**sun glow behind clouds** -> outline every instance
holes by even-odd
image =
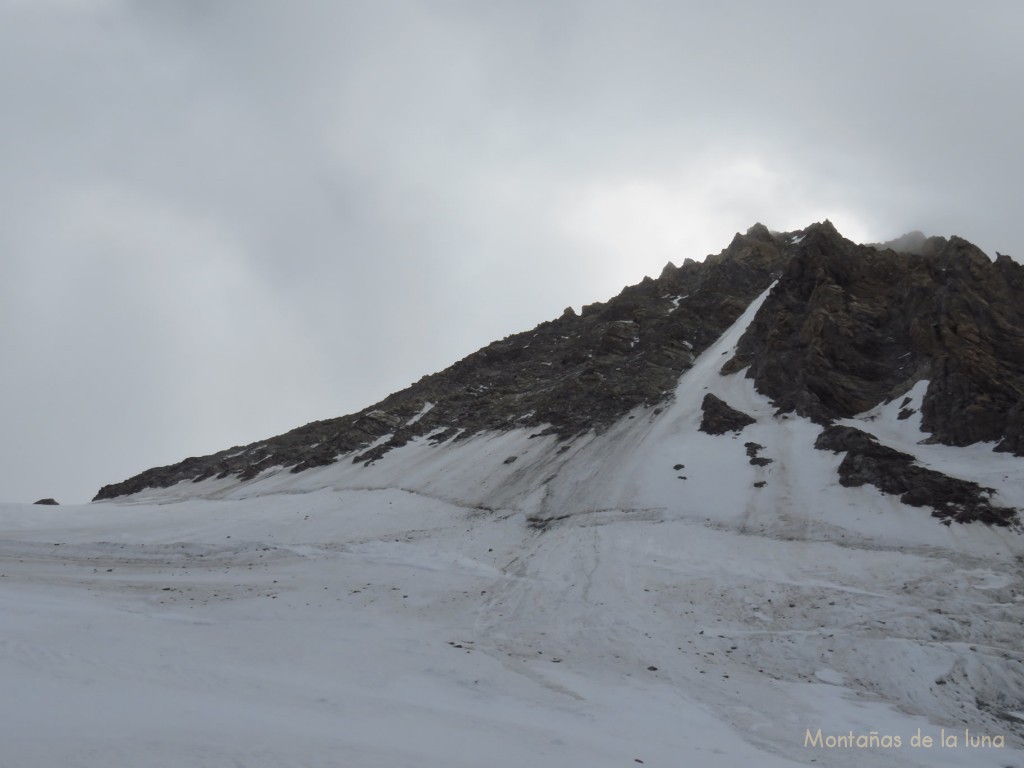
[[[574,188],[564,201],[561,223],[564,235],[599,254],[603,268],[614,270],[621,281],[634,282],[637,264],[654,274],[669,260],[679,265],[685,257],[700,260],[726,246],[734,232],[744,231],[758,221],[777,231],[801,229],[813,222],[829,219],[845,237],[860,243],[879,239],[859,214],[830,190],[806,182],[800,175],[769,164],[754,155],[727,158],[714,157],[692,167],[657,176],[639,176],[598,179]]]

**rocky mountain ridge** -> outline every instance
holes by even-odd
[[[790,255],[782,244],[761,237],[759,228],[753,234],[737,235],[727,250],[700,263],[689,259],[681,266],[667,265],[658,279],[647,278],[605,303],[585,305],[578,315],[569,308],[561,317],[489,345],[440,372],[424,377],[409,387],[356,414],[314,422],[274,438],[150,470],[128,480],[101,488],[96,500],[131,494],[148,487],[166,487],[181,481],[233,475],[248,479],[273,466],[289,467],[295,472],[335,462],[340,455],[353,454],[352,461],[371,461],[416,437],[427,436],[433,442],[464,438],[481,431],[526,426],[566,438],[610,424],[637,406],[658,403],[671,395],[678,377],[780,273]]]
[[[772,290],[721,372],[746,371],[758,391],[772,398],[780,414],[792,412],[826,426],[903,395],[919,380],[931,381],[921,407],[923,427],[933,440],[956,446],[992,440],[999,450],[1024,455],[1024,318],[1018,308],[1024,288],[1024,268],[1002,255],[994,262],[965,240],[909,236],[882,246],[857,245],[845,239],[826,221],[797,232],[773,233],[760,224],[737,236],[725,250],[702,261],[667,265],[657,279],[646,278],[605,303],[593,304],[492,344],[356,414],[312,423],[269,440],[150,470],[99,491],[97,500],[214,477],[249,479],[275,466],[298,472],[340,460],[368,464],[417,437],[437,445],[483,432],[525,428],[567,441],[591,431],[601,431],[639,407],[657,408],[671,397],[681,374],[772,284]],[[976,507],[923,502],[938,516],[960,520],[1010,521],[1014,510],[985,510],[983,488]],[[878,474],[876,485],[887,493],[898,493],[889,482]]]
[[[919,240],[913,253],[853,244],[839,235],[829,224],[808,228],[780,280],[722,371],[728,373],[747,368],[758,390],[774,400],[782,413],[792,411],[824,424],[836,418],[850,417],[902,395],[923,378],[930,382],[922,407],[923,430],[932,434],[932,441],[962,446],[980,442],[997,442],[995,450],[1024,455],[1024,267],[1002,254],[993,262],[977,248],[961,238]]]

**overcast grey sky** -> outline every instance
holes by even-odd
[[[719,251],[757,220],[779,231],[828,217],[848,238],[886,240],[912,229],[965,236],[987,251],[1024,256],[1021,226],[1024,2],[482,2],[243,2],[92,0],[0,0],[0,366],[0,501],[87,501],[100,486],[155,466],[271,436],[310,421],[355,411],[494,340],[559,315],[564,307],[603,300],[673,261]]]

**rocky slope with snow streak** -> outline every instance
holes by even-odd
[[[920,411],[926,441],[962,446],[991,441],[996,451],[1024,453],[1024,268],[1003,255],[994,262],[960,238],[914,239],[912,252],[850,243],[827,221],[794,233],[773,233],[759,224],[703,263],[669,264],[657,280],[645,279],[605,304],[593,305],[494,344],[359,413],[309,425],[259,443],[154,469],[99,490],[97,500],[212,478],[249,480],[282,467],[296,473],[341,461],[368,466],[395,449],[422,438],[437,446],[487,433],[529,429],[535,437],[556,436],[564,451],[612,428],[637,407],[663,407],[675,397],[675,382],[771,284],[772,288],[720,370],[723,375],[743,371],[781,413],[795,413],[825,426],[900,398],[902,419]],[[1009,525],[1017,523],[1017,509],[992,503],[993,489],[914,465],[913,456],[880,446],[871,448],[851,431],[834,431],[818,447],[848,454],[839,474],[847,484],[870,484],[948,520]],[[928,386],[914,409],[907,393],[921,381]]]

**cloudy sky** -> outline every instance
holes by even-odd
[[[718,251],[756,220],[783,231],[829,217],[852,240],[885,240],[911,229],[965,236],[989,252],[1024,256],[1021,225],[1024,105],[1024,4],[1017,2],[576,2],[420,2],[0,0],[0,501],[88,501],[100,486],[154,466],[264,438],[310,421],[355,411],[492,341],[611,294],[674,261]]]

